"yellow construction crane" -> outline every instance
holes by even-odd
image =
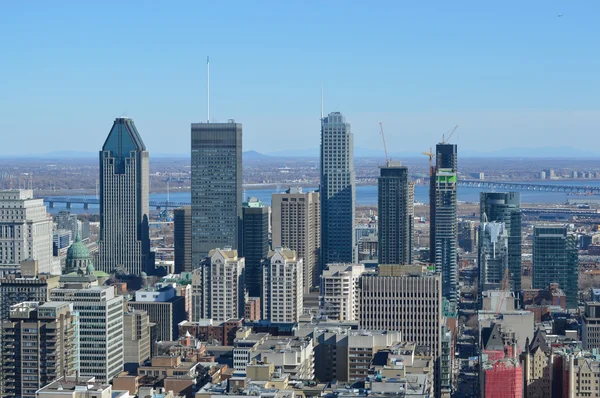
[[[428,152],[422,152],[422,154],[427,156],[429,157],[430,173],[430,177],[432,176],[433,164],[432,162],[435,155],[432,151],[432,149],[430,146],[430,151]]]
[[[379,122],[380,128],[380,132],[383,142],[384,149],[386,162],[386,166],[389,166],[390,162],[388,155],[386,144],[383,127],[382,122]]]
[[[452,129],[450,133],[450,131],[443,134],[442,140],[442,144],[447,144],[454,133],[458,127],[458,125],[456,125],[453,130]],[[448,137],[446,140],[445,135],[449,133]]]

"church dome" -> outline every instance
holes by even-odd
[[[90,253],[87,247],[81,240],[79,233],[78,233],[75,241],[69,248],[67,252],[67,261],[72,260],[70,261],[79,260],[87,260],[91,258]]]

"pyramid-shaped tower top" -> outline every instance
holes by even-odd
[[[103,146],[103,151],[110,151],[112,156],[118,158],[127,157],[131,151],[145,151],[146,148],[138,132],[132,119],[124,117],[120,117],[115,119],[114,123]]]

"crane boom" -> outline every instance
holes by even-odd
[[[454,133],[458,127],[458,125],[457,124],[451,132],[444,133],[443,136],[442,140],[442,144],[447,144]],[[445,138],[446,134],[448,134],[448,138]]]
[[[384,149],[386,162],[386,166],[389,166],[390,162],[388,155],[386,144],[383,127],[382,122],[379,122],[380,128],[380,135],[381,133]]]

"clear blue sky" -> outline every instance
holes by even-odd
[[[456,140],[460,150],[485,150],[491,145],[502,147],[567,146],[586,150],[597,144],[600,124],[600,1],[497,1],[373,2],[347,1],[208,1],[172,2],[112,1],[3,2],[0,13],[0,154],[42,153],[56,150],[99,151],[115,117],[124,114],[133,118],[151,153],[189,153],[189,123],[206,119],[206,55],[211,57],[211,117],[220,122],[232,118],[244,124],[244,148],[266,152],[319,147],[320,86],[324,84],[326,112],[341,110],[352,124],[356,148],[381,149],[377,122],[383,121],[390,151],[422,151],[439,140],[441,133],[459,124]]]

